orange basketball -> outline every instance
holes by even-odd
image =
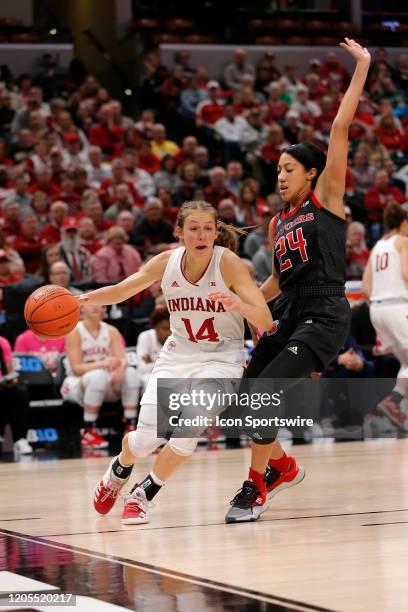
[[[34,291],[29,297],[26,302],[24,310],[24,317],[29,328],[38,336],[42,338],[57,338],[65,336],[75,328],[80,318],[80,311],[78,302],[72,294],[66,289],[62,287],[54,285],[47,285]]]

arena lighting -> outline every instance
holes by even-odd
[[[132,91],[130,88],[128,88],[124,90],[124,94],[127,96],[131,96],[133,92]]]
[[[53,36],[55,36],[57,33],[57,29],[55,28],[53,28],[49,30],[49,34]]]

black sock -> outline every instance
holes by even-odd
[[[391,397],[396,403],[400,403],[404,396],[397,391],[393,390],[391,393]]]
[[[114,475],[119,478],[124,479],[128,478],[130,475],[132,471],[133,467],[133,465],[129,466],[126,466],[122,465],[119,461],[119,457],[118,459],[117,457],[112,466],[112,470]]]
[[[152,500],[162,487],[162,485],[159,485],[155,482],[150,474],[138,485],[138,486],[144,490],[147,500],[150,501]]]

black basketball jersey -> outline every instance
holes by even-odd
[[[291,211],[287,208],[276,215],[272,220],[270,234],[275,269],[280,279],[280,289],[283,291],[302,286],[312,286],[328,284],[344,286],[346,269],[346,221],[326,209],[317,201],[315,195],[311,193]]]

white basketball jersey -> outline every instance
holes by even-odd
[[[371,256],[372,287],[371,296],[371,302],[376,302],[394,300],[408,301],[408,284],[404,279],[402,275],[400,254],[395,246],[395,242],[398,236],[395,235],[390,237],[379,240],[373,248]]]
[[[101,322],[100,330],[98,335],[95,339],[89,332],[82,321],[78,323],[77,328],[79,332],[81,340],[81,349],[83,357],[83,361],[86,363],[102,360],[112,355],[111,344],[111,340],[108,326],[105,322]]]
[[[182,271],[183,259],[185,255],[185,247],[180,247],[174,250],[170,257],[163,276],[161,285],[170,315],[170,324],[172,335],[166,342],[165,346],[174,341],[185,347],[186,351],[190,354],[195,347],[199,347],[199,351],[243,351],[244,322],[242,316],[235,312],[226,312],[222,304],[210,300],[207,295],[212,292],[224,292],[235,298],[239,299],[226,285],[222,277],[220,269],[220,260],[226,248],[215,245],[213,255],[208,266],[201,278],[194,284],[187,280]]]

